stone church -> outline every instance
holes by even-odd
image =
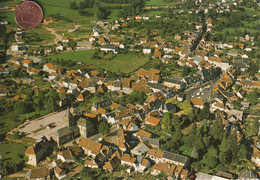
[[[55,132],[51,134],[52,139],[57,143],[57,146],[61,146],[61,145],[74,139],[80,136],[80,135],[83,137],[88,137],[94,134],[95,133],[95,129],[93,124],[90,120],[82,118],[79,119],[78,124],[75,119],[75,118],[70,111],[69,107],[68,109],[67,107],[67,111],[64,117],[63,118],[64,124],[65,126],[59,129]]]
[[[69,108],[67,108],[67,111],[64,117],[63,118],[64,124],[65,126],[59,129],[55,132],[50,135],[57,144],[57,146],[59,146],[65,143],[74,139],[79,136],[79,129],[76,124],[76,122],[72,114],[71,113]]]

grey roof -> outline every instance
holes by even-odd
[[[139,154],[143,154],[149,151],[149,147],[148,147],[143,143],[138,144],[135,148],[134,148],[131,150],[134,155],[135,153],[136,152]]]
[[[148,142],[150,145],[159,147],[160,142],[159,141],[158,139],[149,138],[141,136],[141,141],[145,143],[146,142]]]
[[[53,133],[52,134],[58,137],[62,137],[66,135],[71,133],[70,128],[68,126],[64,126],[66,127],[63,127],[59,129]]]
[[[163,90],[165,87],[164,85],[160,84],[152,83],[148,83],[148,86],[155,89]]]
[[[166,151],[165,150],[162,156],[163,158],[171,160],[185,164],[186,164],[187,160],[188,162],[188,157],[178,154]]]
[[[106,45],[102,46],[101,47],[101,48],[114,49],[117,47],[113,44],[107,43]]]
[[[174,78],[169,79],[171,78],[165,78],[164,81],[170,83],[179,84],[183,84],[182,80],[181,82],[182,79],[181,78],[173,77]]]

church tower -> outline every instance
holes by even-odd
[[[73,116],[70,111],[69,107],[67,107],[67,111],[66,114],[65,114],[63,119],[64,121],[65,126],[71,127],[74,126],[74,120]]]

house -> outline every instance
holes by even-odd
[[[77,146],[66,146],[68,147],[64,150],[59,152],[57,156],[57,159],[61,159],[62,162],[71,162],[73,161],[73,157],[78,157],[82,155],[83,155],[83,150]]]
[[[44,18],[43,22],[44,20],[44,24],[48,24],[54,22],[54,19],[51,17],[48,17]]]
[[[150,17],[148,16],[143,16],[143,20],[149,20]]]
[[[62,40],[63,43],[68,43],[69,41],[70,40],[66,37],[63,37]]]
[[[56,51],[63,51],[63,48],[65,48],[61,45],[59,45],[56,47]]]
[[[251,159],[252,162],[258,167],[260,167],[260,151],[257,147],[253,146],[252,145],[253,149],[253,153]]]
[[[106,43],[108,44],[101,46],[101,50],[100,48],[101,51],[110,52],[117,53],[116,50],[116,46],[113,44]]]
[[[138,145],[131,150],[131,153],[134,155],[138,155],[136,156],[140,155],[139,156],[143,155],[147,152],[149,151],[149,147],[143,143],[139,143]]]
[[[185,167],[188,166],[189,162],[189,158],[186,156],[185,156],[178,154],[166,151],[164,151],[162,157],[160,161],[166,163],[173,164],[177,166]]]
[[[107,161],[103,167],[104,170],[108,170],[111,171],[115,170],[115,168],[119,166],[121,164],[121,160],[117,157],[119,156],[115,156],[108,161],[108,163]]]
[[[23,66],[29,68],[27,67],[32,67],[33,65],[33,61],[31,60],[23,60],[22,63]]]
[[[143,157],[141,164],[139,164],[138,168],[137,166],[137,171],[141,172],[142,173],[147,170],[150,166],[150,161],[148,159],[144,158]]]
[[[85,154],[89,155],[87,156],[91,156],[95,157],[100,151],[102,146],[102,144],[95,142],[87,138],[81,138],[78,145],[84,150]]]
[[[181,36],[179,34],[175,34],[174,39],[174,40],[179,41],[181,40]]]
[[[35,68],[29,68],[31,67],[27,68],[27,73],[30,75],[34,75],[40,72],[40,70]]]
[[[152,126],[157,126],[159,124],[160,120],[161,119],[151,116],[150,116],[145,120],[145,124]]]
[[[44,167],[43,168],[35,169],[30,170],[27,174],[27,178],[30,179],[44,180],[48,180],[52,179],[50,177],[50,172],[48,168]]]
[[[157,51],[154,51],[153,57],[157,58],[161,58],[162,57],[162,53],[161,52],[156,50]]]
[[[151,54],[152,51],[150,47],[145,46],[143,49],[143,53],[146,54]]]
[[[37,166],[39,161],[41,161],[46,155],[48,153],[50,144],[48,139],[44,136],[41,139],[37,140],[33,146],[30,146],[26,149],[25,154],[28,158],[28,162],[27,163],[34,166]]]
[[[142,142],[150,148],[157,149],[159,149],[159,146],[160,144],[158,139],[143,137],[141,137],[140,141]]]
[[[124,164],[130,166],[136,167],[136,158],[131,156],[130,154],[123,154],[121,160],[121,164],[124,165]]]
[[[156,162],[157,163],[161,160],[163,152],[164,151],[151,149],[147,152],[146,157]]]
[[[85,162],[85,167],[96,168],[98,168],[98,164],[96,163],[94,158],[93,158],[90,160],[87,159]]]
[[[141,20],[142,18],[142,17],[138,15],[134,18],[137,20]]]
[[[56,72],[56,69],[55,71],[54,67],[52,63],[48,63],[43,66],[43,71],[45,71],[49,73],[50,75],[52,72]]]
[[[62,163],[58,165],[54,168],[54,171],[55,177],[59,179],[59,180],[65,178],[67,175],[68,170],[70,167],[70,166],[67,162],[63,162],[65,163]]]
[[[136,133],[133,135],[135,136],[139,139],[141,139],[141,137],[145,137],[150,138],[152,137],[152,134],[141,129]]]
[[[185,86],[185,84],[183,83],[181,78],[177,77],[173,77],[170,79],[171,78],[166,78],[164,79],[163,84],[169,88],[179,89],[183,89]]]
[[[155,176],[159,175],[162,172],[166,173],[169,176],[175,175],[174,174],[176,167],[177,166],[165,163],[159,162],[157,163],[152,167],[151,174]]]
[[[194,106],[195,107],[202,109],[204,106],[204,102],[202,98],[198,97],[195,97],[191,99],[191,102]]]

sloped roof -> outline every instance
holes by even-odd
[[[161,119],[151,116],[149,116],[146,120],[145,122],[149,124],[151,124],[155,126],[159,124],[160,120]]]
[[[90,152],[97,155],[98,154],[100,150],[102,145],[99,143],[93,141],[87,138],[81,138],[79,144],[80,147],[81,145],[84,149],[92,151]]]

